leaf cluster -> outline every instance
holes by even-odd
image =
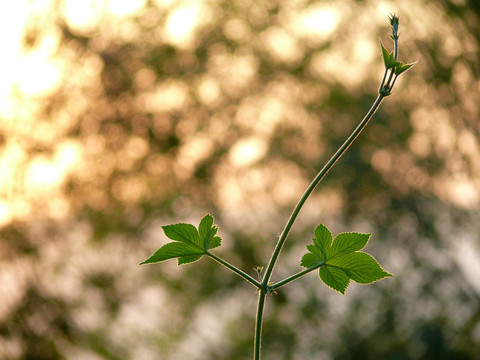
[[[389,52],[384,46],[382,42],[380,40],[380,43],[382,51],[382,55],[384,62],[385,67],[388,71],[388,69],[393,69],[393,71],[397,76],[401,74],[409,69],[417,63],[417,62],[410,63],[408,64],[404,64],[400,61],[396,61],[394,57],[393,51]]]
[[[184,223],[162,226],[165,234],[168,238],[175,241],[166,244],[159,249],[151,256],[140,264],[156,263],[173,258],[178,258],[178,265],[190,263],[197,261],[211,249],[215,248],[221,245],[221,238],[216,235],[218,228],[214,223],[213,215],[207,214],[201,221],[197,230],[193,225]]]
[[[316,229],[312,244],[306,246],[309,252],[304,255],[301,261],[301,266],[308,268],[317,267],[320,265],[319,272],[319,277],[326,285],[344,295],[351,280],[361,284],[368,284],[393,275],[385,271],[373,257],[366,253],[361,251],[366,245],[371,235],[353,232],[339,234],[334,240],[332,234],[326,226],[320,224]]]

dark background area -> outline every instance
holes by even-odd
[[[400,61],[420,63],[400,77],[394,90],[362,134],[307,202],[284,248],[272,280],[278,280],[300,270],[299,263],[316,225],[324,222],[335,235],[346,230],[373,233],[367,248],[394,277],[368,286],[350,285],[345,297],[326,288],[313,272],[267,298],[262,358],[335,360],[390,359],[480,359],[480,221],[479,92],[480,4],[476,1],[405,0],[398,4],[381,1],[116,1],[33,1],[27,6],[19,40],[21,59],[3,73],[13,75],[9,93],[3,96],[0,118],[0,359],[119,359],[248,359],[252,357],[256,289],[209,259],[179,267],[174,260],[157,265],[137,266],[167,241],[160,226],[184,221],[197,225],[206,212],[213,213],[224,243],[214,252],[253,275],[255,266],[265,266],[287,218],[311,179],[366,113],[376,96],[383,71],[379,38],[391,49],[388,13],[400,15]]]

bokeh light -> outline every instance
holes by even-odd
[[[277,265],[273,281],[299,270],[299,261],[317,223],[326,223],[334,232],[353,231],[374,233],[368,249],[395,277],[368,287],[351,285],[345,298],[322,286],[314,274],[306,277],[268,298],[265,323],[264,359],[476,359],[480,350],[479,218],[480,190],[479,94],[480,8],[476,1],[338,1],[334,2],[225,0],[205,1],[149,0],[123,1],[24,0],[0,4],[0,31],[3,51],[0,60],[0,301],[0,359],[245,359],[251,357],[256,296],[253,288],[207,259],[179,268],[174,261],[140,268],[137,264],[167,241],[160,226],[177,222],[197,223],[207,211],[214,215],[224,242],[215,252],[246,271],[265,264],[287,217],[311,179],[366,112],[375,97],[383,70],[378,39],[389,45],[388,13],[400,14],[400,60],[420,62],[401,78],[366,130],[307,202]]]

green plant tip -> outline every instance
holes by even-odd
[[[394,14],[390,14],[388,18],[390,22],[392,29],[392,36],[397,39],[398,39],[399,17],[398,17]]]

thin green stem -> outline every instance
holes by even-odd
[[[312,271],[317,269],[324,265],[325,264],[324,262],[316,265],[312,267],[306,269],[288,277],[281,281],[277,282],[272,285],[271,284],[268,288],[269,291],[273,291],[297,279],[311,272]]]
[[[263,314],[266,294],[275,290],[322,266],[325,263],[321,263],[315,266],[299,272],[275,284],[269,285],[272,273],[280,253],[288,235],[301,209],[310,195],[316,187],[363,130],[378,109],[385,97],[389,96],[398,75],[393,79],[393,83],[390,86],[395,69],[391,69],[386,83],[389,68],[386,67],[379,90],[379,94],[370,109],[362,120],[345,141],[319,172],[307,188],[292,212],[278,240],[267,267],[264,277],[260,284],[256,321],[254,351],[254,360],[260,360],[261,340]],[[398,17],[392,14],[390,20],[392,27],[392,37],[394,41],[394,60],[397,61],[398,51]]]
[[[393,39],[394,41],[394,58],[395,62],[397,62],[398,56],[398,36],[397,34],[393,34],[395,35]],[[392,90],[396,80],[397,76],[393,79],[393,82],[390,86],[390,82],[392,79],[392,77],[395,72],[395,67],[391,69],[391,73],[389,78],[388,81],[390,91]]]
[[[398,77],[398,75],[395,75],[395,76],[392,83],[390,88],[393,89],[393,88]]]
[[[267,292],[264,287],[263,289],[260,289],[259,293],[257,309],[256,320],[255,330],[254,345],[254,360],[260,360],[261,352],[261,342],[262,330],[263,316],[265,300],[266,294]]]
[[[394,38],[394,57],[395,61],[397,61],[398,55],[398,36],[397,36],[395,37]]]
[[[260,283],[247,275],[248,277],[252,279],[251,283],[260,288],[257,309],[254,346],[254,360],[260,360],[261,340],[262,330],[263,314],[266,294],[308,273],[323,265],[323,264],[302,271],[273,285],[268,285],[275,265],[289,232],[295,221],[301,209],[310,195],[323,178],[359,135],[368,123],[375,113],[386,95],[380,93],[371,107],[363,119],[333,156],[329,160],[313,180],[304,193],[294,209],[277,243],[269,263],[262,282]],[[217,259],[215,259],[239,274],[236,268],[230,268],[230,264],[225,264]]]
[[[267,286],[279,255],[290,231],[301,209],[312,192],[336,162],[345,152],[366,126],[379,107],[385,95],[379,94],[371,107],[363,119],[333,156],[329,160],[313,180],[304,193],[294,209],[282,232],[269,262],[263,279],[262,286],[265,287]]]
[[[246,273],[219,257],[213,254],[214,253],[207,252],[206,255],[210,257],[241,277],[245,280],[249,282],[259,289],[262,287],[261,283]]]
[[[392,87],[394,86],[390,85],[394,74],[394,68],[391,68],[390,70],[390,74],[386,84],[385,87],[390,91],[394,88]]]
[[[388,69],[386,68],[383,76],[381,84],[379,88],[379,92],[383,90],[385,84],[385,80],[387,75]]]

